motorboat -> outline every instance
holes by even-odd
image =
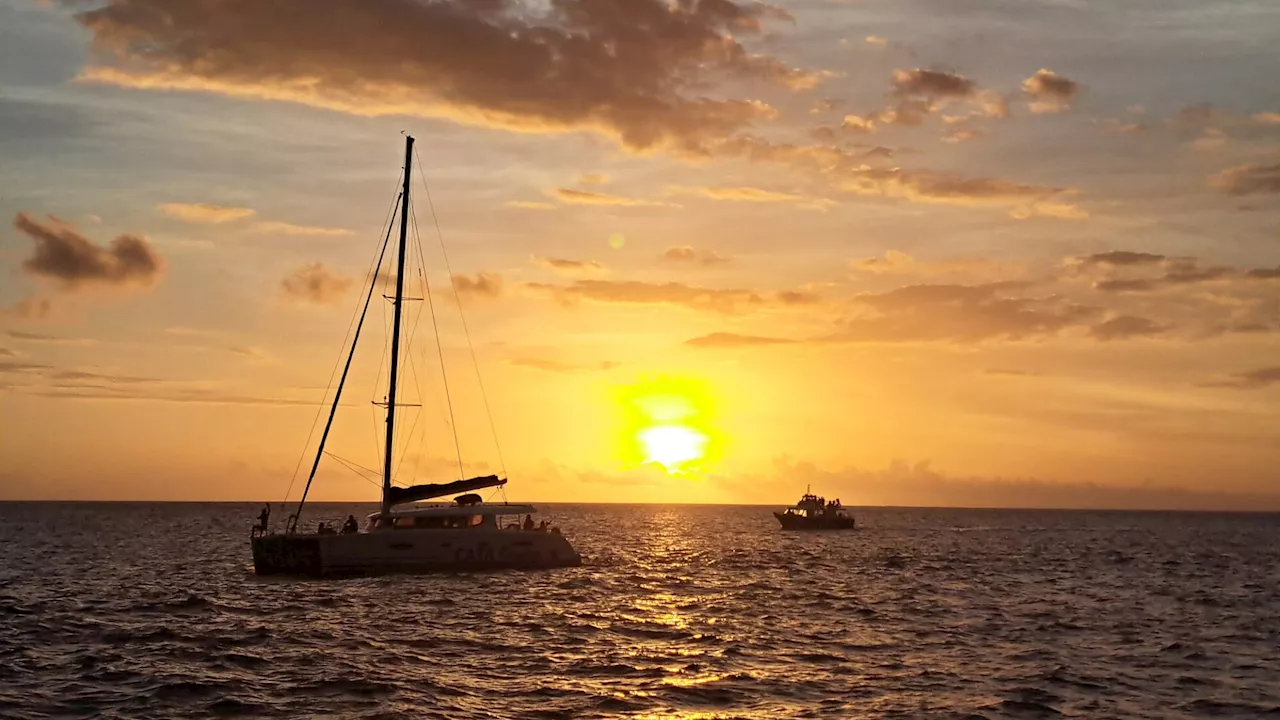
[[[806,492],[798,503],[781,511],[777,511],[773,513],[784,530],[828,530],[851,529],[855,528],[855,520],[844,509],[839,500],[827,501],[823,498]]]
[[[404,296],[406,239],[409,217],[414,138],[406,137],[403,183],[398,199],[399,241],[394,279],[393,314],[389,355],[388,391],[384,405],[386,411],[380,510],[368,515],[362,529],[352,515],[337,530],[320,521],[312,532],[299,528],[301,513],[326,446],[378,278],[385,276],[382,265],[391,236],[392,224],[386,225],[386,234],[364,298],[364,305],[301,500],[280,531],[270,525],[270,507],[265,507],[250,535],[255,573],[315,576],[371,574],[375,573],[557,568],[581,565],[581,557],[560,530],[544,521],[534,524],[535,507],[527,504],[487,503],[473,491],[506,486],[507,478],[492,474],[441,483],[428,483],[401,487],[394,484],[397,408],[406,405],[397,394],[401,358],[402,306],[409,298]],[[464,492],[448,504],[420,504],[425,501],[449,496]]]

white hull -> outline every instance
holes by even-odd
[[[400,572],[440,572],[499,569],[533,569],[576,566],[581,564],[581,557],[560,533],[474,527],[462,529],[387,529],[345,534],[288,534],[257,537],[252,540],[256,574],[327,575],[353,575]]]

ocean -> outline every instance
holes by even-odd
[[[253,576],[248,537],[258,504],[78,503],[0,503],[0,718],[652,718],[1280,718],[1280,515],[1190,513],[852,508],[860,529],[828,534],[783,533],[765,506],[546,505],[542,508],[584,555],[584,567],[558,570],[330,580],[286,580]],[[370,505],[312,505],[312,521],[369,513]]]

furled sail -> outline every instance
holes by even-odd
[[[496,475],[487,475],[446,483],[416,485],[404,488],[396,487],[390,487],[386,489],[386,499],[388,505],[396,505],[434,498],[452,494],[505,485],[507,480]]]

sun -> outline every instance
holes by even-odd
[[[678,471],[689,462],[701,459],[704,454],[708,438],[703,434],[691,428],[680,425],[657,425],[640,430],[637,438],[647,462],[659,463],[669,472]]]
[[[710,394],[704,382],[666,377],[647,380],[618,389],[623,422],[620,439],[620,450],[625,463],[659,465],[670,475],[686,475],[703,469],[708,456],[715,446],[715,436],[710,427]]]

